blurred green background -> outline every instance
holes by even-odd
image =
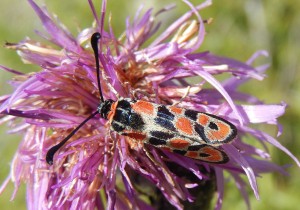
[[[279,119],[284,128],[284,134],[279,137],[279,141],[299,157],[300,151],[300,135],[297,131],[300,125],[299,119],[300,111],[300,93],[299,71],[300,23],[300,1],[292,0],[275,0],[255,1],[251,0],[241,1],[230,0],[226,1],[214,1],[212,6],[201,12],[202,17],[206,19],[212,17],[215,21],[206,27],[207,33],[204,43],[201,47],[201,51],[209,50],[216,54],[231,57],[244,62],[257,50],[263,49],[268,50],[271,56],[264,61],[270,62],[271,66],[267,72],[268,77],[262,82],[252,81],[241,88],[246,92],[251,93],[267,103],[279,103],[283,100],[289,104],[285,115]],[[293,161],[280,151],[270,148],[273,161],[281,165],[286,164],[292,164],[288,170],[291,176],[283,177],[277,174],[263,175],[262,179],[258,179],[261,201],[256,201],[249,187],[252,209],[259,210],[271,209],[276,210],[294,210],[299,208],[300,186],[300,170]],[[5,42],[17,42],[27,37],[40,40],[33,30],[43,30],[40,21],[26,1],[12,0],[2,0],[0,4],[1,9],[0,18],[0,45],[3,46]],[[155,11],[172,2],[178,3],[178,7],[165,15],[161,29],[162,30],[189,8],[179,0],[169,1],[147,1],[129,0],[125,1],[109,0],[107,13],[112,13],[112,22],[116,34],[120,34],[125,29],[125,18],[129,16],[133,17],[139,5],[144,4],[144,11],[148,8],[153,7]],[[58,15],[59,19],[76,35],[79,30],[91,26],[92,16],[87,1],[79,0],[66,0],[64,1],[46,1],[48,10]],[[21,135],[8,135],[6,125],[1,125],[0,130],[1,141],[0,152],[0,184],[9,173],[10,162],[21,138]],[[25,186],[22,186],[14,201],[9,201],[14,187],[11,183],[0,197],[0,209],[25,209]],[[0,64],[25,72],[38,70],[35,66],[23,64],[14,51],[0,47]],[[229,182],[226,187],[223,209],[247,209],[234,184]],[[0,70],[0,95],[11,93],[11,89],[7,84],[7,80],[11,79],[13,75]],[[100,8],[100,0],[95,2],[99,12]],[[274,137],[277,131],[268,129]],[[195,3],[200,1],[191,1]]]

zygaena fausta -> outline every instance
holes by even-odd
[[[47,163],[53,165],[53,158],[56,151],[64,145],[86,122],[98,114],[103,118],[109,121],[111,130],[115,131],[121,135],[126,136],[133,141],[141,142],[152,145],[156,147],[180,154],[190,158],[197,159],[207,162],[214,163],[226,163],[229,159],[225,152],[216,147],[233,141],[237,134],[237,129],[233,124],[217,116],[210,114],[182,108],[176,106],[157,104],[142,100],[133,100],[129,98],[121,98],[116,101],[110,99],[104,100],[100,83],[100,72],[98,48],[98,42],[101,37],[100,33],[94,33],[91,38],[91,43],[95,57],[97,77],[98,87],[100,94],[100,103],[97,110],[86,119],[77,127],[64,139],[58,144],[54,146],[47,152],[46,159]]]

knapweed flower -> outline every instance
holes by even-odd
[[[27,39],[16,44],[10,43],[6,47],[16,50],[25,62],[35,64],[41,67],[41,71],[25,74],[2,66],[3,69],[16,75],[10,83],[15,90],[12,94],[1,97],[0,103],[1,123],[9,122],[12,132],[23,133],[23,139],[11,165],[11,172],[1,189],[11,180],[15,185],[15,193],[21,182],[27,183],[27,209],[153,209],[171,206],[180,209],[190,206],[203,207],[209,203],[216,184],[217,198],[215,209],[221,209],[224,187],[224,172],[233,179],[245,200],[249,204],[244,177],[248,178],[249,184],[258,199],[256,177],[263,173],[276,171],[285,174],[284,169],[271,162],[266,146],[273,145],[288,154],[300,166],[298,160],[274,138],[264,132],[254,128],[252,124],[272,124],[278,126],[277,118],[285,113],[285,103],[269,105],[263,103],[253,96],[240,92],[237,87],[251,79],[263,80],[267,65],[255,66],[251,65],[256,58],[267,54],[262,51],[255,53],[245,64],[229,58],[220,57],[207,52],[196,53],[203,41],[205,33],[204,22],[198,12],[209,5],[210,1],[194,6],[185,0],[190,9],[160,34],[156,34],[160,25],[154,21],[162,12],[170,11],[171,7],[167,7],[155,13],[150,9],[143,14],[139,10],[132,22],[127,19],[125,32],[118,38],[114,33],[113,26],[109,21],[108,28],[104,28],[106,9],[106,0],[102,1],[102,12],[99,18],[92,3],[88,1],[95,19],[95,26],[84,30],[75,39],[65,27],[55,21],[45,9],[41,9],[33,0],[28,1],[41,20],[48,34],[41,35],[54,44],[50,46]],[[217,147],[228,155],[229,161],[224,164],[213,164],[193,159],[138,142],[110,130],[110,122],[96,115],[74,134],[68,142],[54,155],[54,163],[51,167],[45,159],[48,150],[67,136],[82,122],[97,109],[100,99],[95,68],[95,61],[89,40],[92,34],[97,31],[101,33],[99,58],[101,73],[101,84],[104,98],[115,100],[119,97],[144,100],[159,104],[175,104],[179,107],[217,115],[237,126],[237,136],[232,143]],[[257,148],[243,138],[247,135],[253,136],[255,140],[262,144],[262,148]],[[220,81],[214,76],[223,74],[227,78]]]

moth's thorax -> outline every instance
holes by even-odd
[[[124,98],[119,100],[112,104],[110,112],[108,116],[108,120],[110,121],[111,125],[111,129],[117,132],[122,134],[123,131],[128,129],[138,131],[142,131],[144,128],[145,123],[140,115],[135,112],[132,108],[132,103],[133,105],[136,101],[132,100],[128,98]]]

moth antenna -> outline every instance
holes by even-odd
[[[56,152],[73,136],[85,123],[91,119],[100,112],[98,110],[93,113],[76,127],[70,134],[59,143],[56,145],[52,147],[48,151],[46,155],[46,162],[50,165],[54,164],[53,163],[53,159]],[[91,45],[93,49],[95,58],[96,66],[97,77],[98,87],[99,90],[101,103],[105,102],[104,101],[101,88],[100,81],[100,73],[99,60],[98,45],[98,41],[101,37],[100,33],[97,32],[93,34],[91,38]]]
[[[100,82],[100,69],[99,60],[98,45],[98,41],[101,37],[100,33],[97,32],[93,34],[91,38],[91,45],[93,49],[94,53],[94,54],[96,65],[97,79],[98,87],[100,95],[101,102],[104,102],[104,100],[101,87]]]
[[[71,138],[85,123],[91,119],[100,112],[96,111],[87,118],[79,125],[64,139],[61,142],[54,146],[49,150],[48,151],[46,155],[46,160],[49,165],[52,165],[53,163],[53,158],[56,152]]]

